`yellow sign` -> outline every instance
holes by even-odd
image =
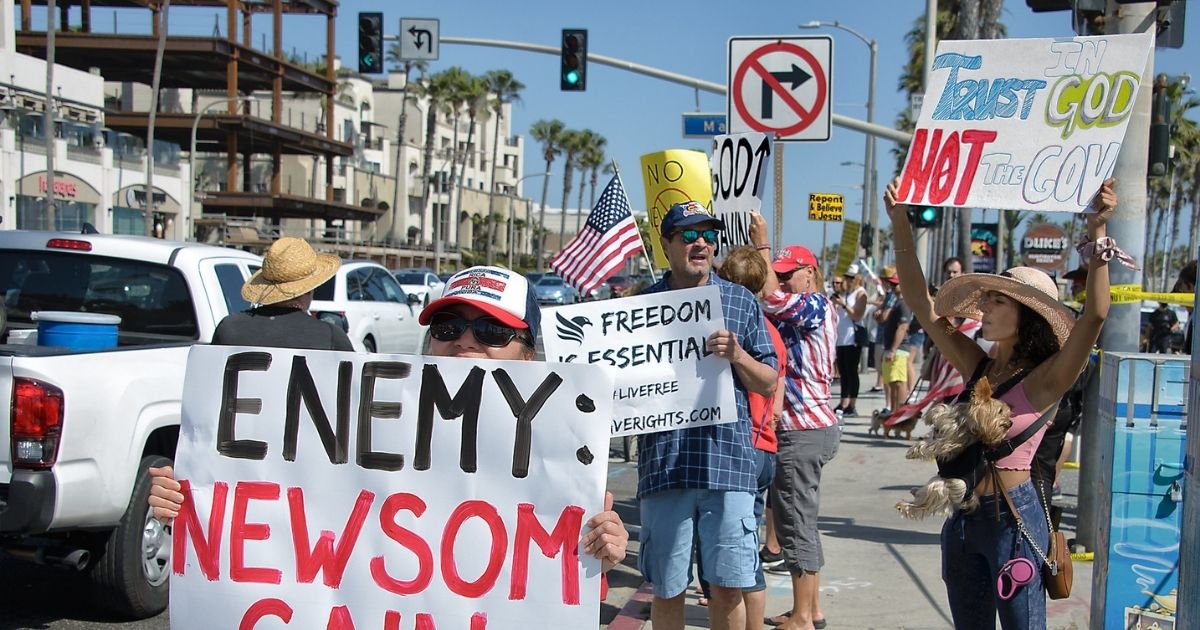
[[[834,221],[839,222],[843,221],[844,195],[825,193],[811,193],[809,197],[809,221]]]
[[[834,271],[835,276],[841,276],[857,258],[861,228],[860,222],[852,220],[844,220],[842,236],[838,252],[837,262]]]
[[[712,174],[707,153],[698,151],[675,149],[646,154],[640,158],[646,197],[646,204],[650,225],[650,245],[653,252],[655,267],[668,268],[668,262],[660,244],[660,225],[667,212],[674,204],[694,200],[712,211]]]

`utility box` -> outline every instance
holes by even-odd
[[[1176,624],[1181,531],[1183,512],[1185,446],[1187,430],[1186,405],[1191,369],[1191,356],[1110,352],[1102,357],[1099,411],[1094,427],[1103,437],[1103,447],[1099,449],[1102,491],[1097,516],[1098,527],[1092,588],[1091,627],[1096,628],[1156,628],[1166,630],[1189,627]]]

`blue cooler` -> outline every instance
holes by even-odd
[[[40,346],[63,347],[79,351],[108,349],[118,347],[118,327],[122,319],[115,315],[96,313],[49,311],[35,311],[30,318],[38,323],[37,341]]]

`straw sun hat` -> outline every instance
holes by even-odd
[[[943,316],[962,317],[979,320],[982,316],[979,304],[989,291],[998,292],[1030,308],[1048,322],[1060,344],[1064,344],[1075,322],[1073,314],[1067,307],[1059,302],[1057,284],[1044,272],[1035,268],[1021,266],[1011,268],[1000,274],[978,273],[965,274],[948,280],[938,291],[934,307],[936,313]]]
[[[340,266],[340,258],[331,254],[319,254],[304,240],[292,237],[282,237],[272,244],[265,254],[262,267],[245,282],[241,292],[243,299],[253,304],[264,305],[276,304],[302,295],[315,289],[334,275]]]

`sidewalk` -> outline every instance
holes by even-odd
[[[904,454],[910,442],[867,435],[871,412],[883,406],[882,394],[864,394],[858,401],[859,418],[848,418],[838,456],[824,468],[819,520],[826,563],[821,575],[822,609],[830,629],[857,628],[951,629],[952,625],[940,572],[939,533],[943,520],[911,521],[901,518],[892,506],[915,486],[921,485],[936,471],[932,463],[905,460]],[[1092,563],[1074,561],[1074,590],[1070,599],[1047,602],[1048,629],[1087,628],[1090,605]],[[645,586],[625,604],[620,614],[607,626],[610,630],[649,629],[649,589]],[[1067,469],[1061,481],[1064,495],[1054,502],[1065,507],[1061,525],[1068,539],[1074,538],[1075,513],[1078,471]],[[791,609],[790,577],[768,573],[767,617]],[[706,609],[698,605],[694,588],[689,589],[686,611],[687,628],[708,628]],[[874,383],[874,371],[863,375],[864,388]],[[927,429],[920,424],[913,434],[917,437]]]

